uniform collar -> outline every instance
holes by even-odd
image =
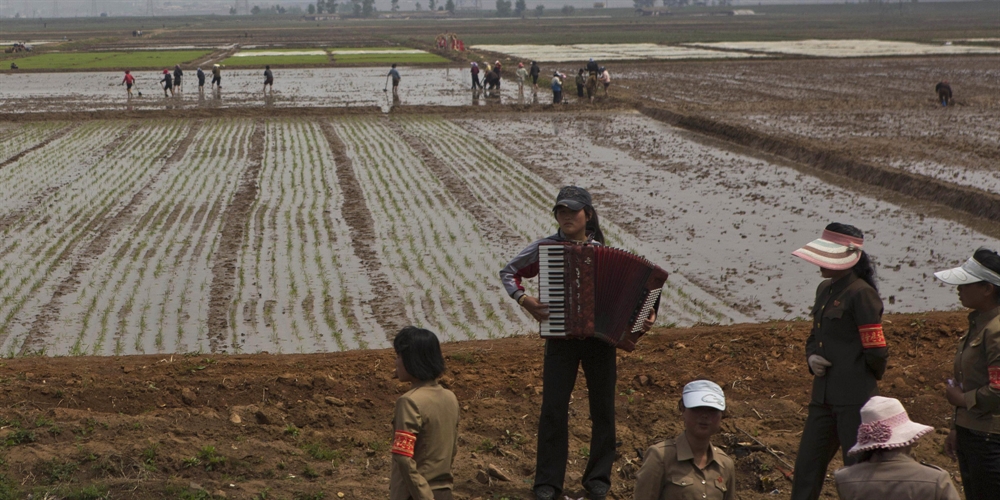
[[[675,441],[677,452],[677,461],[693,460],[694,456],[689,441],[687,440],[686,433],[682,432]],[[708,448],[708,464],[715,462],[714,446],[710,444]]]
[[[870,460],[872,462],[890,462],[911,461],[915,461],[910,455],[900,450],[882,450],[879,452],[874,454]]]
[[[439,385],[437,379],[431,379],[431,380],[412,382],[411,385],[411,390],[426,387],[436,387]]]
[[[850,272],[845,276],[837,280],[832,282],[830,288],[831,293],[834,294],[841,292],[853,283],[859,278],[854,272]]]
[[[984,325],[992,321],[998,317],[1000,317],[1000,305],[990,310],[982,313],[972,310],[968,316],[970,323],[974,323],[978,326]]]

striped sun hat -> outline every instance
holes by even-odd
[[[820,267],[833,270],[844,270],[852,268],[860,259],[862,252],[863,238],[854,237],[828,230],[824,230],[821,237],[813,241],[792,253],[794,255]]]

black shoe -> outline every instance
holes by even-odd
[[[547,485],[542,485],[535,488],[534,492],[536,500],[552,500],[556,499],[557,495],[554,487]]]
[[[610,489],[609,485],[600,484],[593,487],[588,491],[587,498],[590,500],[606,500],[608,494]]]

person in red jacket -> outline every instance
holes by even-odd
[[[127,95],[130,100],[132,97],[132,88],[135,82],[135,79],[133,75],[131,75],[130,70],[125,70],[125,74],[122,83],[119,85],[126,84]]]

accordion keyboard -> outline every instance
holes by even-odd
[[[562,337],[566,335],[566,315],[565,304],[566,300],[565,251],[565,245],[545,245],[539,247],[539,301],[549,306],[549,319],[540,322],[540,336],[545,337]]]

